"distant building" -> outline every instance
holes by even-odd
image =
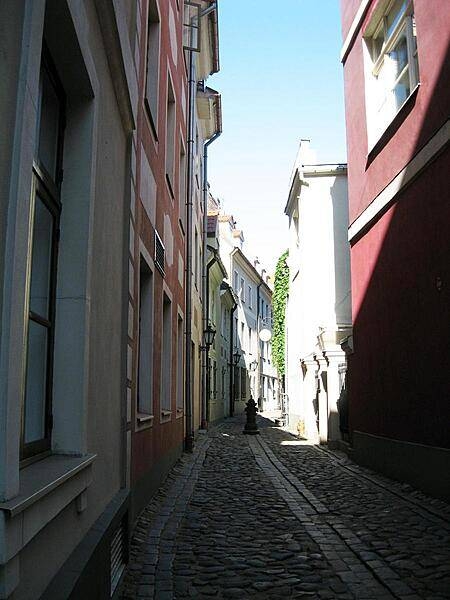
[[[261,330],[266,329],[272,334],[272,291],[268,284],[268,276],[257,268],[258,262],[251,262],[243,250],[244,239],[243,232],[236,228],[236,223],[231,215],[218,214],[219,228],[220,254],[228,273],[228,281],[237,299],[237,307],[233,314],[233,346],[234,362],[232,378],[233,382],[233,395],[231,407],[231,414],[243,412],[247,400],[252,396],[259,405],[260,410],[271,410],[278,406],[278,382],[276,370],[272,361],[270,340],[263,341],[260,337]]]
[[[387,1],[383,0],[342,0],[343,60],[348,147],[351,263],[353,306],[353,338],[347,346],[349,353],[348,389],[350,437],[355,460],[450,500],[450,405],[449,401],[450,277],[450,189],[448,179],[450,159],[450,57],[449,50],[450,14],[448,0]]]
[[[340,346],[341,341],[350,334],[351,314],[349,249],[347,238],[348,219],[347,176],[346,165],[332,165],[316,164],[315,156],[310,149],[308,140],[302,140],[291,179],[291,186],[285,212],[289,219],[289,292],[286,313],[286,369],[285,386],[289,427],[303,436],[323,442],[338,442],[341,438],[341,425],[345,418],[341,399],[340,416],[338,412],[339,401],[343,391],[346,357]]]
[[[208,216],[207,275],[208,297],[209,301],[207,321],[216,333],[213,344],[208,353],[208,373],[205,387],[207,408],[207,422],[212,423],[230,415],[232,403],[232,378],[233,358],[232,327],[234,314],[237,307],[237,297],[227,282],[228,274],[220,256],[219,228],[217,211],[211,211]]]

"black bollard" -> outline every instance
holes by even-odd
[[[256,421],[257,406],[253,398],[251,396],[247,403],[245,411],[246,411],[246,423],[243,432],[245,434],[255,435],[260,433],[257,426]]]

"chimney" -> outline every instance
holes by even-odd
[[[303,138],[300,141],[299,149],[297,157],[297,165],[302,166],[306,164],[310,165],[315,164],[317,160],[315,151],[311,149],[310,144],[310,139]]]

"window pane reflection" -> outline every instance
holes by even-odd
[[[57,145],[58,141],[59,116],[59,101],[53,85],[45,69],[41,69],[40,94],[41,92],[40,105],[39,136],[38,155],[40,161],[51,176],[55,179],[56,173]]]
[[[53,217],[38,195],[36,196],[33,233],[32,263],[31,274],[30,310],[47,319],[49,318],[49,297],[51,262],[52,242],[53,228]]]
[[[387,16],[387,34],[388,38],[391,35],[405,12],[408,3],[407,0],[396,0],[389,13]]]
[[[395,77],[399,77],[398,76],[408,63],[408,56],[406,35],[407,34],[403,33],[396,45],[394,49],[389,53],[389,56],[393,62],[395,69]]]
[[[406,70],[404,74],[400,79],[394,89],[395,100],[396,104],[396,108],[399,109],[410,95],[409,73]]]
[[[25,399],[25,424],[24,441],[27,443],[39,440],[45,437],[45,421],[46,387],[47,345],[48,332],[46,328],[35,322],[30,319],[29,324],[27,358],[26,394]]]

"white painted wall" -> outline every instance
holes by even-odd
[[[311,156],[308,144],[302,141],[294,172],[289,200],[285,211],[289,218],[289,252],[290,286],[287,310],[286,391],[289,397],[290,429],[298,430],[299,421],[303,421],[308,437],[315,437],[317,433],[313,403],[316,392],[315,376],[311,378],[311,370],[317,370],[318,364],[314,357],[322,354],[318,337],[322,331],[332,332],[327,338],[336,350],[336,337],[339,331],[351,325],[351,312],[349,246],[347,242],[348,214],[346,166],[328,165],[305,165],[306,160]],[[309,360],[309,368],[305,367]]]

